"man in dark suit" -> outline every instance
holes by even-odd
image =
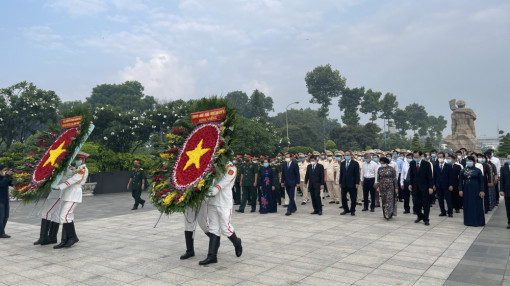
[[[460,163],[456,161],[457,157],[458,156],[449,155],[447,160],[449,160],[451,165],[452,165],[452,168],[450,172],[450,184],[449,189],[451,192],[452,202],[452,206],[455,210],[456,213],[460,213],[460,209],[462,206],[463,200],[461,196],[460,198],[459,191],[459,180],[460,172],[461,172],[463,168],[461,164]]]
[[[341,162],[340,173],[340,178],[339,182],[341,190],[342,203],[344,210],[340,215],[344,215],[350,212],[353,217],[355,214],[355,209],[357,201],[357,190],[359,186],[360,180],[360,168],[358,162],[352,159],[352,151],[346,151],[344,158],[345,160]],[[347,199],[347,193],[349,193],[351,204],[351,206],[349,210]]]
[[[322,204],[320,194],[324,187],[325,182],[324,179],[324,168],[322,164],[318,164],[316,156],[311,156],[309,160],[310,160],[310,164],[307,166],[307,170],[305,176],[305,188],[307,188],[311,197],[314,210],[311,214],[315,214],[322,215]]]
[[[452,165],[447,163],[443,152],[440,152],[437,156],[437,164],[433,167],[434,177],[434,187],[437,193],[437,197],[439,205],[441,212],[438,216],[445,216],[452,217],[453,212],[452,203],[452,193],[450,189],[450,174],[452,170]],[[447,208],[447,212],[445,209],[444,200],[446,200]]]
[[[428,226],[429,224],[430,200],[430,196],[433,192],[432,168],[430,163],[422,160],[422,151],[413,151],[413,160],[410,164],[410,184],[409,189],[412,193],[414,207],[413,208],[417,215],[416,224],[423,220],[425,225]]]
[[[501,167],[500,172],[501,175],[500,180],[500,195],[504,197],[505,201],[505,205],[507,216],[507,229],[510,229],[510,154],[508,154],[506,159],[506,163]]]
[[[299,185],[300,181],[299,168],[297,162],[293,161],[289,153],[286,153],[285,158],[285,162],[282,163],[282,171],[281,184],[285,189],[289,198],[289,203],[287,211],[285,215],[288,216],[292,213],[296,211],[297,209],[295,201],[295,190]]]

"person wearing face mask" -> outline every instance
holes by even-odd
[[[413,154],[409,152],[406,156],[402,170],[402,173],[400,179],[400,190],[402,190],[398,193],[402,193],[402,197],[404,204],[404,214],[409,214],[410,212],[410,200],[411,194],[409,190],[410,180],[410,174],[409,172],[410,164],[413,160]]]
[[[298,166],[296,162],[292,160],[290,153],[285,153],[285,161],[282,167],[282,172],[281,183],[283,188],[284,186],[286,191],[286,195],[289,199],[289,202],[286,214],[284,215],[288,216],[297,211],[295,200],[295,191],[298,186],[299,188],[300,177],[299,170]]]
[[[335,197],[339,199],[336,202],[336,204],[340,204],[341,196],[341,192],[339,183],[340,171],[340,165],[342,160],[341,155],[342,157],[341,152],[337,151],[334,154],[335,158],[334,159],[335,163],[334,168],[334,173],[333,192],[335,193]]]
[[[475,165],[475,157],[469,155],[466,159],[466,168],[460,173],[459,182],[459,195],[463,197],[464,207],[464,224],[467,226],[485,226],[484,207],[484,198],[485,194],[484,187],[484,178],[482,173]]]
[[[251,212],[256,212],[257,191],[256,189],[258,177],[257,169],[256,165],[252,161],[252,156],[249,154],[244,154],[245,162],[240,171],[241,173],[240,184],[242,188],[242,192],[241,203],[239,207],[236,212],[244,213],[245,208],[249,198],[251,207]]]
[[[361,173],[360,177],[361,185],[363,189],[363,199],[364,207],[361,211],[369,211],[368,206],[369,206],[368,202],[370,201],[370,212],[374,212],[375,204],[375,180],[376,172],[379,167],[375,162],[371,160],[370,154],[365,154],[363,163],[361,169]],[[370,200],[368,199],[370,194]]]
[[[74,222],[74,212],[77,203],[82,203],[82,186],[86,183],[89,173],[84,161],[89,155],[83,152],[79,152],[75,160],[76,168],[72,168],[70,176],[67,177],[64,182],[60,183],[55,189],[61,191],[60,199],[62,201],[60,213],[60,221],[63,225],[61,243],[55,246],[54,249],[67,248],[72,246],[79,241],[75,231]]]
[[[262,214],[271,213],[275,213],[277,210],[274,182],[274,173],[272,169],[269,164],[268,159],[264,159],[263,164],[259,171],[259,182],[261,197],[259,211]]]
[[[310,159],[310,163],[307,167],[307,170],[305,176],[305,188],[308,188],[311,198],[314,211],[310,214],[315,214],[322,215],[322,204],[320,196],[320,190],[324,188],[325,181],[324,169],[323,165],[317,163],[317,158],[313,155]]]
[[[460,209],[462,208],[462,199],[459,195],[459,179],[460,173],[464,167],[457,161],[457,156],[449,155],[446,162],[452,166],[450,173],[450,177],[449,181],[450,181],[449,191],[451,192],[452,208],[455,209],[455,213],[460,213]]]
[[[434,187],[437,193],[437,197],[440,209],[441,214],[440,212],[439,216],[445,216],[452,217],[453,212],[451,191],[449,188],[451,184],[450,179],[452,170],[452,166],[446,162],[444,153],[440,152],[437,156],[437,164],[435,169],[434,167]],[[445,208],[444,202],[446,199],[447,211]]]
[[[481,165],[476,167],[481,167],[482,173],[484,176],[484,189],[485,193],[484,200],[484,208],[486,214],[487,212],[491,210],[490,205],[490,188],[494,186],[493,185],[494,175],[490,165],[487,162],[486,157],[482,154],[477,154],[477,163]]]
[[[377,154],[373,154],[372,159],[373,162],[377,164],[377,168],[379,168],[380,166],[379,158],[384,156]],[[376,208],[380,207],[380,197],[378,192],[375,192],[375,206]],[[376,187],[376,182],[374,182],[374,190]],[[375,180],[377,180],[377,176],[375,176]],[[376,170],[376,175],[377,173],[377,169]]]
[[[505,202],[505,206],[507,217],[507,229],[510,229],[510,153],[509,153],[506,158],[505,164],[501,167],[500,172],[500,192],[499,194],[504,197]]]
[[[382,206],[383,214],[384,218],[388,220],[397,215],[397,200],[398,188],[396,172],[394,168],[389,165],[390,161],[386,156],[381,159],[381,165],[377,172],[377,193],[379,191],[382,202]]]
[[[357,200],[357,190],[359,186],[360,182],[360,168],[358,162],[357,162],[351,158],[353,155],[351,151],[345,151],[345,161],[341,162],[339,183],[340,185],[342,196],[342,204],[344,211],[340,214],[345,216],[348,212],[352,216],[356,216],[355,215]],[[350,197],[351,204],[350,209],[347,200],[347,193]]]
[[[305,186],[305,179],[307,167],[309,164],[305,159],[305,157],[303,153],[299,153],[299,160],[298,164],[300,176],[300,188],[303,194],[302,199],[301,205],[305,205],[309,200],[309,195],[308,190]]]
[[[141,199],[141,193],[145,188],[147,180],[144,171],[141,167],[141,159],[133,159],[134,168],[131,173],[129,181],[127,187],[128,192],[132,185],[132,196],[134,199],[134,204],[132,210],[138,209],[139,203],[144,208],[145,200]]]
[[[0,165],[0,238],[10,238],[10,236],[5,233],[5,229],[9,216],[9,189],[8,191],[9,186],[12,186],[12,179],[13,171],[8,169],[5,165]]]
[[[466,168],[466,159],[468,155],[468,152],[466,148],[460,148],[459,150],[461,153],[461,158],[456,161],[460,163],[462,163],[460,164],[464,167],[462,168]]]
[[[412,192],[414,213],[418,216],[414,223],[418,223],[423,220],[423,221],[426,226],[430,225],[429,221],[430,205],[430,196],[433,192],[433,178],[431,164],[422,159],[423,153],[420,151],[413,151],[413,162],[410,163],[410,181],[409,190]]]
[[[241,189],[240,182],[241,172],[237,172],[234,186],[233,191],[233,195],[234,205],[238,205],[240,204],[241,196]],[[237,155],[234,160],[233,163],[239,171],[242,167],[242,155]]]
[[[436,165],[438,161],[438,154],[437,150],[433,149],[432,151],[431,149],[430,155],[430,159],[429,161],[434,165]]]
[[[400,189],[400,184],[402,171],[404,163],[404,157],[395,150],[394,152],[393,150],[393,162],[394,160],[397,165],[398,169],[398,177],[399,191]],[[398,194],[398,198],[399,202],[401,202],[403,201],[402,192],[399,192]]]
[[[271,169],[272,169],[274,174],[274,178],[275,194],[278,205],[281,205],[281,201],[283,194],[282,195],[283,192],[280,185],[281,171],[281,164],[276,158],[272,158],[270,164]]]
[[[331,151],[327,151],[326,156],[327,154],[327,159],[323,162],[325,180],[327,189],[330,194],[330,204],[339,204],[340,202],[340,194],[336,194],[334,186],[335,182],[338,178],[335,171],[337,165],[338,165],[336,161],[333,157],[333,153]]]
[[[489,149],[485,154],[488,160],[492,164],[496,171],[494,177],[494,194],[495,192],[494,201],[494,206],[497,206],[499,203],[499,182],[501,174],[500,175],[501,166],[501,162],[498,157],[497,159],[494,155],[494,151],[493,149]]]

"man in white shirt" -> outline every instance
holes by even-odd
[[[413,159],[413,155],[412,153],[408,153],[404,162],[400,179],[400,183],[402,196],[404,203],[404,214],[409,214],[410,212],[410,198],[411,194],[409,190],[410,180],[409,172],[410,164],[411,163]]]
[[[370,193],[370,212],[374,212],[376,198],[375,197],[375,178],[377,174],[376,172],[379,168],[378,164],[374,162],[369,154],[365,154],[363,163],[361,169],[361,174],[360,178],[363,191],[363,195],[364,207],[361,211],[368,211],[368,202],[369,200],[368,197]]]
[[[301,205],[305,205],[309,200],[309,193],[307,188],[305,188],[305,182],[304,184],[307,167],[309,164],[307,160],[305,160],[305,156],[303,153],[299,153],[299,160],[298,165],[300,177],[300,188],[302,192],[303,196],[303,199]]]

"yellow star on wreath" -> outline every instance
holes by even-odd
[[[49,162],[52,166],[54,166],[56,161],[61,154],[67,151],[66,149],[63,149],[63,147],[65,143],[65,141],[60,144],[60,146],[56,149],[54,149],[49,151],[50,155],[49,157],[43,165],[44,168]]]
[[[196,169],[200,169],[200,160],[202,156],[210,150],[210,148],[202,148],[203,140],[204,139],[202,139],[194,150],[185,152],[189,158],[184,168],[183,167],[183,171],[193,164],[195,165]]]

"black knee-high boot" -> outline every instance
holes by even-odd
[[[39,245],[43,243],[47,244],[47,240],[48,242],[49,240],[48,234],[50,225],[50,221],[45,219],[42,219],[41,222],[40,232],[40,236],[38,240],[32,244],[37,245]]]
[[[67,241],[65,245],[66,248],[70,247],[79,241],[79,240],[76,234],[74,225],[74,221],[66,224],[68,228],[67,231],[68,234],[66,235],[68,236]]]
[[[242,249],[241,239],[237,237],[235,233],[233,233],[229,238],[229,239],[233,244],[235,248],[235,252],[237,257],[239,257],[242,255],[243,247]]]
[[[55,249],[59,249],[64,247],[67,241],[67,228],[65,222],[62,226],[62,228],[61,243],[59,244],[54,246],[53,248]]]
[[[210,237],[208,254],[206,259],[199,262],[199,265],[207,265],[211,263],[217,263],[217,254],[220,244],[220,236],[217,236],[211,233],[210,232],[209,237]]]
[[[53,244],[57,243],[57,237],[59,226],[61,224],[51,221],[50,222],[49,234],[47,242],[43,243],[40,244],[42,245]]]
[[[179,258],[182,260],[190,258],[195,256],[194,249],[194,245],[193,232],[191,231],[185,231],[186,250],[185,254],[184,254]]]

